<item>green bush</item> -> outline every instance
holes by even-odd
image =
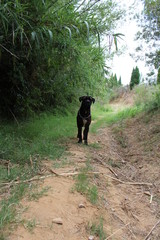
[[[157,86],[151,85],[153,86],[145,85],[141,85],[135,88],[135,104],[138,106],[142,106],[145,110],[146,111],[151,111],[158,110],[160,107],[160,87],[158,84]]]

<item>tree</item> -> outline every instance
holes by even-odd
[[[130,87],[131,91],[132,90],[134,86],[139,84],[140,82],[140,76],[139,69],[136,65],[136,68],[133,68],[131,76]]]
[[[121,77],[120,75],[118,83],[120,87],[122,84]]]
[[[96,0],[90,1],[72,0],[58,0],[54,1],[46,0],[32,0],[28,1],[6,0],[1,0],[0,5],[0,77],[0,113],[16,116],[19,115],[26,115],[33,112],[45,110],[59,105],[65,107],[68,102],[72,102],[75,97],[83,92],[87,92],[90,94],[98,94],[105,85],[104,77],[105,55],[101,43],[101,39],[103,35],[107,35],[112,43],[120,34],[112,34],[117,21],[120,17],[122,13],[118,11],[115,4],[110,0],[100,2]]]
[[[113,76],[113,72],[108,80],[107,78],[107,84],[108,88],[112,88],[117,87],[120,85],[118,79],[117,81],[117,76],[115,73]]]
[[[157,80],[157,84],[160,84],[160,66],[158,70]]]
[[[144,59],[143,59],[146,63],[147,66],[150,66],[151,71],[155,71],[153,70],[158,68],[160,65],[160,14],[160,0],[141,0],[143,4],[144,8],[142,13],[141,14],[138,19],[141,30],[137,33],[137,37],[136,39],[140,41],[139,47],[136,48],[138,58],[141,58],[142,55],[144,55]],[[138,55],[139,52],[139,57]]]

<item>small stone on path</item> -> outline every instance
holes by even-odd
[[[63,222],[61,218],[56,218],[52,220],[52,222],[60,225],[63,225]]]
[[[82,203],[80,203],[79,206],[79,208],[85,208],[85,205]]]
[[[88,240],[94,240],[94,236],[89,236]]]

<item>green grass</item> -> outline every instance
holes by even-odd
[[[97,186],[92,184],[91,181],[91,177],[89,177],[87,173],[92,171],[93,169],[91,164],[89,160],[87,161],[86,162],[86,166],[83,168],[81,170],[77,177],[74,179],[76,180],[75,185],[73,190],[75,190],[80,193],[85,195],[92,204],[96,204],[98,200],[98,193]],[[93,175],[92,177],[94,177]]]
[[[86,196],[88,199],[92,204],[96,204],[98,200],[98,193],[97,186],[91,184],[87,175],[87,172],[81,172],[76,179],[76,181],[74,189],[75,190],[80,193],[86,195]]]
[[[103,225],[103,218],[101,217],[98,223],[92,223],[90,227],[89,226],[89,231],[91,235],[99,237],[99,240],[105,240],[106,238],[106,233],[104,232]]]
[[[125,119],[134,117],[139,113],[143,111],[143,107],[139,106],[135,106],[128,108],[126,108],[117,112],[112,109],[113,108],[108,108],[108,111],[104,111],[106,110],[102,108],[99,108],[99,106],[95,106],[93,110],[93,118],[94,120],[98,119],[97,120],[93,125],[92,123],[91,130],[94,134],[100,127],[104,127],[109,126],[117,122],[125,120]]]
[[[24,226],[27,230],[28,229],[29,232],[33,233],[33,231],[36,226],[36,220],[35,219],[31,219],[29,220],[24,222]]]
[[[20,123],[19,126],[12,124],[0,123],[0,159],[11,160],[12,163],[16,163],[24,165],[24,164],[29,162],[30,156],[34,156],[38,154],[41,158],[48,157],[51,159],[55,159],[61,156],[66,148],[60,143],[64,143],[66,138],[76,136],[76,123],[75,116],[70,114],[66,116],[55,116],[50,114],[44,115],[25,122]]]
[[[29,187],[25,184],[19,184],[12,189],[9,197],[4,199],[1,201],[0,218],[0,236],[2,236],[3,232],[3,231],[8,224],[13,223],[16,219],[16,207],[18,206],[19,202],[26,192],[26,188]]]

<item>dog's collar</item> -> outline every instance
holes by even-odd
[[[87,119],[92,116],[89,114],[89,116],[85,117],[83,117],[80,113],[80,109],[78,113],[79,115],[82,119]]]

